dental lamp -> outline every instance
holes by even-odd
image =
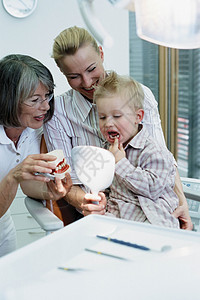
[[[137,34],[140,38],[153,43],[171,48],[184,49],[191,49],[200,48],[200,0],[143,0],[108,0],[115,8],[124,8],[130,11],[135,11],[136,17],[136,26]],[[78,0],[80,10],[84,20],[89,29],[98,41],[105,47],[112,47],[113,43],[113,39],[104,28],[96,16],[93,4],[95,0]]]
[[[111,48],[113,45],[113,39],[109,34],[104,28],[101,23],[96,16],[96,15],[93,3],[94,0],[78,0],[79,8],[82,16],[86,24],[86,25],[90,31],[94,36],[100,44],[107,48]]]

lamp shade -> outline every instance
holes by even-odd
[[[147,41],[164,46],[173,48],[184,49],[191,49],[200,48],[200,0],[139,0],[135,0],[134,3],[135,4],[136,20],[137,33],[139,37]]]

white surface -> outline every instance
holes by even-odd
[[[82,17],[76,0],[39,0],[34,13],[26,18],[18,19],[11,16],[3,9],[2,1],[0,1],[0,33],[1,39],[0,58],[11,53],[17,53],[30,55],[38,59],[50,69],[53,75],[56,84],[55,93],[57,96],[70,88],[65,77],[59,70],[54,61],[51,57],[53,42],[56,36],[63,30],[71,26],[78,26],[86,28],[86,26]],[[99,19],[103,20],[104,25],[109,31],[113,38],[114,42],[113,48],[105,49],[105,60],[104,64],[106,69],[113,69],[122,74],[129,74],[129,36],[128,11],[114,8],[107,0],[103,0],[99,1],[95,1],[95,5],[98,16]]]
[[[131,299],[144,300],[148,299],[165,300],[178,300],[199,299],[200,240],[200,235],[197,233],[173,229],[162,228],[150,225],[101,216],[88,216],[36,242],[0,259],[0,268],[2,276],[0,283],[0,300],[33,299],[88,299]],[[106,235],[151,247],[157,249],[164,245],[171,245],[173,250],[166,252],[147,252],[100,240],[96,238],[96,234]],[[131,260],[124,261],[84,251],[85,247],[123,256]],[[83,268],[82,271],[74,272],[58,270],[58,266]]]

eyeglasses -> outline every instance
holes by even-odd
[[[23,102],[23,104],[24,104],[28,106],[37,108],[38,107],[45,101],[47,101],[49,103],[52,99],[54,95],[54,93],[51,93],[47,95],[45,99],[43,99],[40,97],[39,97],[35,99],[28,99]]]

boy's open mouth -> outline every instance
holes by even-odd
[[[108,134],[110,139],[120,138],[119,137],[119,133],[115,131],[109,131]]]

